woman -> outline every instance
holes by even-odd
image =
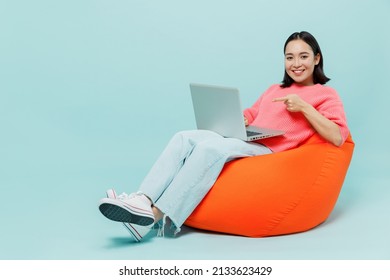
[[[100,201],[99,208],[103,215],[112,220],[123,223],[136,241],[140,241],[151,229],[153,225],[161,221],[160,226],[164,228],[165,218],[169,217],[178,233],[181,226],[211,188],[216,180],[226,162],[239,158],[273,153],[295,148],[317,133],[325,140],[336,146],[342,145],[348,136],[349,132],[342,103],[336,91],[329,87],[323,85],[330,80],[325,75],[323,69],[323,55],[316,40],[309,32],[296,32],[289,37],[284,45],[285,65],[284,79],[281,84],[272,85],[252,106],[244,111],[245,125],[267,126],[272,123],[274,129],[287,131],[284,135],[259,140],[255,142],[248,142],[231,138],[225,138],[213,132],[200,130],[179,132],[171,140],[142,183],[138,192],[130,195],[124,194],[118,197],[114,190],[107,190],[107,197]]]

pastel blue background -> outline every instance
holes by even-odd
[[[136,0],[78,0],[56,1],[0,0],[0,195],[0,259],[390,259],[389,146],[389,113],[390,45],[389,27],[390,0],[285,1],[173,0],[158,1]],[[283,44],[291,32],[309,30],[318,40],[324,53],[325,71],[332,79],[329,85],[337,89],[344,103],[356,147],[350,169],[335,209],[326,223],[306,233],[261,239],[222,235],[185,228],[177,238],[155,238],[141,244],[132,244],[124,228],[106,219],[98,212],[97,203],[107,188],[114,186],[120,192],[134,191],[172,135],[179,130],[195,128],[188,83],[197,82],[239,87],[244,107],[250,106],[269,85],[280,82],[283,74]]]

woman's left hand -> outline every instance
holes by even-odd
[[[301,112],[303,111],[305,107],[310,106],[310,104],[309,104],[302,99],[296,94],[289,94],[283,97],[273,99],[273,102],[284,102],[285,106],[286,104],[286,109],[291,112]]]

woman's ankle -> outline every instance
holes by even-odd
[[[155,219],[155,223],[157,223],[159,221],[164,217],[164,213],[160,211],[157,207],[153,206],[152,205],[152,209]]]

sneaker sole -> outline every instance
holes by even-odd
[[[146,226],[150,225],[154,223],[154,217],[149,214],[145,213],[141,213],[136,210],[138,209],[132,209],[128,206],[122,204],[117,206],[118,201],[110,201],[104,202],[104,201],[99,205],[99,209],[102,214],[109,219],[114,221],[126,223],[132,223],[137,224],[142,226]]]

